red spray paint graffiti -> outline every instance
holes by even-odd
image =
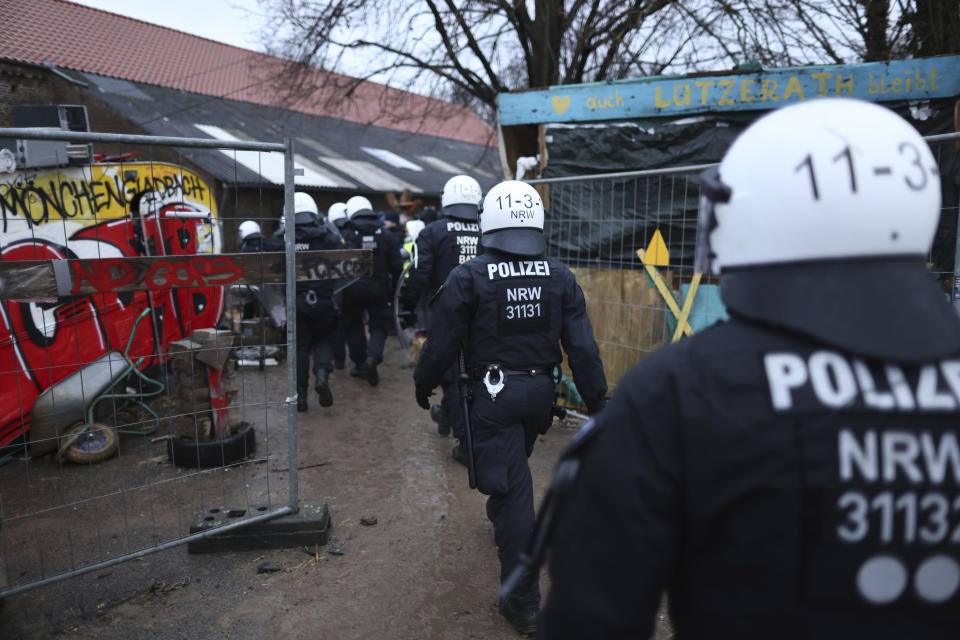
[[[154,367],[166,361],[170,343],[192,334],[195,330],[215,326],[223,311],[224,297],[221,285],[239,278],[230,261],[207,255],[219,251],[219,231],[209,209],[185,201],[158,206],[141,217],[115,218],[89,226],[59,221],[46,226],[64,228],[59,234],[48,232],[19,233],[20,238],[1,237],[0,260],[35,260],[101,257],[103,266],[86,271],[75,262],[74,282],[83,280],[95,285],[101,293],[61,298],[56,304],[0,302],[0,447],[13,443],[28,433],[30,412],[37,397],[45,390],[111,350],[123,351],[139,313],[150,307],[153,314],[140,325],[129,354],[133,359],[145,356],[142,368]],[[143,255],[171,256],[171,260],[158,262],[151,269],[149,291],[118,293],[111,290],[129,276],[123,258]],[[175,257],[198,255],[196,259],[181,260]]]

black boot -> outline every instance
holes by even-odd
[[[538,612],[538,605],[534,602],[521,599],[499,599],[499,611],[503,616],[520,634],[527,635],[535,634],[536,630],[536,619]]]
[[[379,378],[377,370],[377,363],[372,360],[373,359],[368,358],[361,367],[362,377],[368,382],[370,386],[375,387],[379,384]]]
[[[308,410],[307,399],[307,388],[298,390],[297,396],[297,412],[305,412]]]
[[[363,377],[363,364],[354,364],[354,366],[350,369],[349,374],[352,377]]]
[[[437,423],[437,430],[439,435],[444,436],[448,436],[451,430],[449,421],[445,419],[445,415],[440,405],[432,405],[430,411],[430,415],[432,420]]]
[[[317,394],[319,403],[321,407],[328,407],[333,405],[333,398],[329,383],[329,372],[323,369],[319,369],[315,374],[316,378],[316,383],[315,390]]]

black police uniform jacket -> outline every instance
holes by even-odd
[[[240,253],[255,253],[262,252],[264,249],[265,239],[262,233],[256,232],[245,237],[240,244],[238,251]]]
[[[415,381],[419,388],[433,389],[440,384],[443,373],[455,360],[461,343],[465,344],[466,367],[473,369],[496,363],[507,369],[548,368],[561,362],[561,343],[570,365],[577,388],[591,410],[601,408],[606,391],[606,381],[582,292],[572,272],[560,261],[547,257],[523,258],[494,251],[489,251],[454,268],[445,282],[432,298],[430,308],[432,317],[445,319],[431,323],[429,336],[420,355],[415,372]]]
[[[387,285],[402,272],[403,260],[400,250],[400,246],[394,238],[394,234],[385,233],[378,220],[375,216],[360,216],[348,221],[342,228],[342,240],[349,249],[373,249],[373,273],[372,278]]]
[[[296,285],[297,305],[297,310],[302,313],[313,313],[319,310],[328,313],[333,312],[332,299],[335,281],[329,279],[312,281],[298,281]],[[328,229],[315,222],[295,225],[295,252],[343,249],[342,241]],[[276,230],[269,240],[266,247],[267,251],[285,251],[284,229]],[[309,268],[309,260],[304,266]]]
[[[430,296],[443,284],[451,271],[457,266],[476,257],[480,233],[478,223],[445,217],[430,224],[421,230],[416,240],[417,254],[416,268],[411,270],[408,281],[405,285],[405,295],[415,299],[420,297],[425,291]]]
[[[848,639],[959,638],[960,630],[960,353],[913,365],[866,358],[795,334],[734,319],[652,353],[623,378],[606,410],[580,433],[567,456],[581,459],[579,476],[562,503],[551,552],[552,591],[538,628],[538,638],[649,638],[664,590],[678,638]]]
[[[329,231],[332,236],[342,241],[342,238],[340,229],[335,223],[328,220],[324,220],[320,225]]]

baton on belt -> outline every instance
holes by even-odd
[[[464,417],[464,435],[462,444],[465,446],[465,452],[467,460],[468,476],[469,487],[473,489],[477,487],[476,472],[476,466],[474,454],[474,448],[473,435],[470,420],[470,414],[469,407],[471,391],[470,378],[466,371],[464,351],[461,349],[458,356],[460,392]]]

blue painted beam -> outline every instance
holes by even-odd
[[[693,114],[764,110],[823,96],[853,97],[876,102],[954,97],[960,95],[960,55],[849,65],[798,67],[697,76],[665,76],[587,84],[554,86],[544,90],[499,94],[499,117],[502,126],[559,122],[583,122],[683,116]]]

